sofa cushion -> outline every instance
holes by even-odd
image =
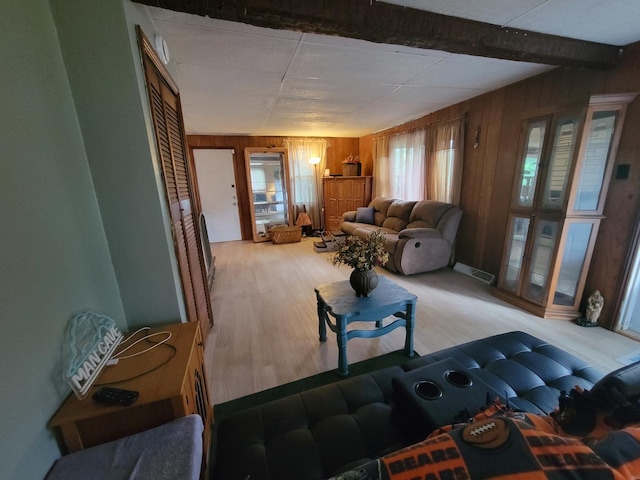
[[[376,197],[370,202],[369,206],[375,208],[374,221],[375,225],[382,226],[385,219],[386,219],[388,210],[390,205],[396,200],[392,198],[382,197]]]
[[[356,214],[356,222],[359,223],[374,224],[375,208],[373,207],[358,207]]]
[[[395,240],[397,243],[398,232],[386,228],[373,225],[353,223],[354,224],[349,225],[354,227],[350,234],[366,240],[371,234],[377,231],[381,231],[384,235],[387,241],[385,244],[385,250],[393,254],[395,250],[395,243],[391,243]]]
[[[399,240],[399,236],[397,232],[387,231],[389,232],[385,232],[385,237],[386,241],[385,246],[385,250],[392,256],[396,252],[397,246]]]
[[[441,219],[446,212],[452,208],[456,208],[452,204],[429,200],[415,202],[414,208],[412,209],[409,221],[408,228],[417,228],[424,227],[437,228]]]
[[[412,438],[402,427],[392,406],[392,377],[402,374],[402,367],[394,366],[315,388],[242,411],[224,418],[219,425],[214,478],[222,480],[232,480],[249,478],[259,480],[317,480],[329,477],[348,465],[361,464],[412,443]]]
[[[382,226],[396,231],[397,232],[406,228],[413,208],[416,203],[415,201],[405,201],[395,200],[389,207],[387,213],[387,217],[384,221]]]

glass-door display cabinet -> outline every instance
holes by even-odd
[[[292,217],[289,199],[288,179],[287,150],[283,148],[245,148],[245,158],[252,222],[253,238],[255,242],[260,242],[270,240],[269,229],[276,225],[289,225]]]
[[[585,283],[603,211],[627,104],[634,99],[635,95],[593,96],[586,112],[566,111],[524,121],[519,146],[519,162],[515,177],[504,251],[498,285],[495,295],[544,318],[578,318]]]

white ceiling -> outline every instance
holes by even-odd
[[[157,29],[167,42],[171,56],[177,67],[176,81],[180,88],[186,129],[188,134],[218,134],[358,137],[394,126],[525,78],[550,70],[552,66],[463,55],[329,36],[263,28],[148,7]],[[389,0],[385,2],[500,25],[616,45],[627,45],[640,40],[640,0]]]

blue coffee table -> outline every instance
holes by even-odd
[[[316,293],[319,324],[319,338],[321,342],[327,341],[326,325],[336,334],[339,354],[338,363],[338,372],[342,375],[348,375],[347,344],[348,340],[358,337],[371,338],[382,336],[399,327],[405,327],[406,333],[404,352],[409,357],[413,355],[413,332],[415,325],[415,306],[417,297],[387,278],[380,276],[377,288],[367,297],[356,297],[355,293],[351,287],[349,281],[345,281],[319,286],[314,289]],[[361,330],[355,329],[347,331],[347,326],[354,322],[375,322],[376,329]],[[392,315],[398,318],[383,326],[383,320]],[[336,320],[332,323],[330,316]]]

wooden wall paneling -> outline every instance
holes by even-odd
[[[525,82],[526,94],[525,103],[524,108],[523,106],[524,111],[531,111],[536,110],[539,106],[541,96],[542,86],[542,82],[538,81],[534,81],[530,80]]]
[[[542,74],[537,77],[541,85],[540,92],[539,90],[538,107],[540,108],[548,105],[551,103],[551,99],[553,95],[553,91],[555,83],[555,76],[549,73],[545,74]]]
[[[373,168],[373,135],[368,135],[359,139],[359,153],[362,164],[362,175],[367,176],[373,176],[374,171]]]
[[[517,150],[521,127],[521,119],[524,109],[526,97],[526,82],[521,82],[506,88],[504,110],[498,146],[499,158],[497,158],[493,189],[490,202],[489,216],[487,223],[485,242],[488,248],[482,262],[483,269],[495,274],[499,273],[508,217],[513,178],[517,162]],[[534,78],[530,81],[540,81]]]
[[[629,87],[629,91],[636,91],[638,87],[639,84],[640,86],[640,62],[635,62],[633,66],[634,66]],[[638,56],[639,54],[640,56],[640,48],[635,50]]]
[[[342,161],[350,155],[359,156],[359,138],[334,138],[328,139],[327,158],[327,169],[328,167],[333,175],[342,174]]]
[[[466,116],[467,128],[465,147],[465,163],[463,169],[463,182],[461,200],[461,207],[464,211],[460,231],[465,233],[458,236],[459,242],[456,252],[457,259],[463,263],[471,265],[479,265],[478,252],[483,242],[483,220],[487,215],[488,207],[481,204],[481,200],[483,192],[483,178],[490,168],[491,159],[486,158],[488,133],[491,128],[489,113],[493,95],[487,95],[482,97],[475,99],[467,105],[468,112]],[[475,135],[479,127],[479,136]],[[478,147],[474,146],[478,140]]]
[[[606,81],[608,74],[608,72],[604,70],[593,70],[591,71],[585,72],[589,82],[589,96],[593,95],[597,95],[604,94]]]
[[[487,233],[490,228],[490,219],[492,214],[491,205],[496,190],[502,190],[502,186],[496,182],[496,177],[500,164],[500,140],[503,127],[503,119],[505,104],[505,90],[500,90],[490,96],[491,102],[484,108],[488,109],[487,132],[485,140],[486,147],[484,151],[485,159],[485,167],[482,172],[482,179],[478,203],[480,210],[478,230],[477,235],[480,240],[475,247],[474,256],[475,264],[497,275],[498,271],[494,271],[491,263],[487,261],[486,253],[496,249],[487,244]]]
[[[489,107],[492,95],[488,95],[471,103],[466,119],[469,127],[465,149],[470,155],[463,169],[463,177],[469,173],[468,179],[463,182],[463,189],[468,190],[469,194],[464,202],[463,215],[466,249],[466,257],[460,257],[461,263],[478,265],[477,251],[483,240],[482,229],[483,231],[482,219],[486,217],[486,206],[481,205],[482,187],[482,181],[484,174],[488,168],[486,156],[488,132],[491,127],[489,123]],[[476,137],[476,131],[480,127],[478,139]],[[478,146],[475,148],[476,140],[478,140]]]
[[[572,86],[571,79],[572,81],[572,70],[568,68],[559,68],[553,71],[553,73],[556,77],[556,81],[554,83],[554,87],[551,102],[552,105],[564,105],[570,102]]]
[[[604,90],[608,93],[622,93],[629,92],[634,68],[634,64],[631,62],[624,62],[614,70],[607,72]],[[631,52],[627,51],[622,55],[626,56],[639,53],[632,50]]]
[[[484,109],[481,107],[482,101],[475,101],[473,106],[469,107],[469,112],[466,117],[463,171],[460,201],[460,206],[463,211],[463,215],[459,229],[464,235],[458,234],[456,241],[456,260],[469,265],[475,262],[474,248],[479,236],[477,231],[479,215],[478,211],[480,190],[477,180],[481,177],[483,169],[484,153],[486,146],[486,136],[487,124],[483,116]],[[474,148],[476,141],[476,133],[479,129],[478,147]]]
[[[572,77],[571,82],[571,94],[570,103],[583,106],[588,104],[591,95],[592,81],[592,75],[585,75],[584,71],[576,70],[571,70]]]

